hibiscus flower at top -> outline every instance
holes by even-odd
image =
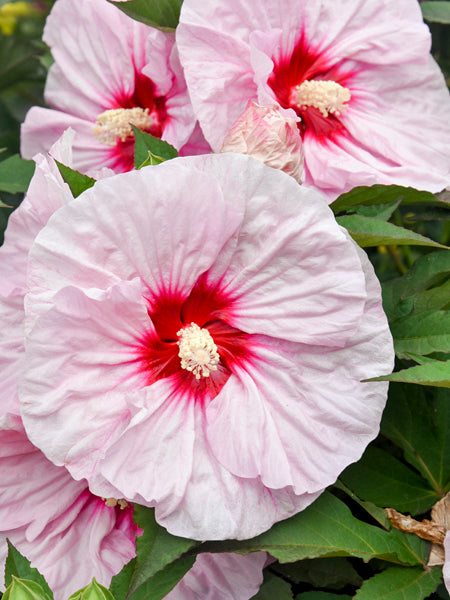
[[[363,379],[391,372],[393,361],[392,341],[381,304],[380,287],[366,256],[338,225],[322,194],[300,185],[286,174],[240,154],[230,153],[175,159],[162,164],[104,179],[55,212],[38,234],[27,257],[28,277],[25,305],[26,330],[24,372],[19,387],[22,415],[29,439],[54,463],[66,467],[76,479],[87,478],[93,494],[155,506],[156,519],[173,534],[199,539],[249,538],[309,505],[350,462],[357,460],[377,433],[388,387],[385,382],[361,383]]]
[[[430,36],[416,0],[339,0],[287,0],[282,3],[266,0],[251,2],[244,0],[184,0],[177,35],[177,42],[193,105],[205,135],[214,150],[218,151],[226,134],[252,98],[262,105],[278,103],[288,115],[297,117],[305,154],[305,182],[320,188],[333,198],[357,185],[389,184],[393,183],[436,192],[442,190],[450,181],[448,140],[450,136],[448,116],[450,105],[448,92],[441,72],[429,54]]]
[[[130,122],[142,130],[165,140],[179,149],[187,142],[194,128],[195,120],[174,41],[174,35],[165,33],[134,21],[106,0],[57,0],[47,20],[43,39],[50,47],[55,62],[50,68],[45,90],[45,100],[51,108],[33,107],[28,113],[21,132],[21,153],[26,158],[32,158],[36,153],[47,151],[69,126],[76,132],[73,148],[73,167],[83,172],[91,171],[107,166],[120,173],[134,167],[134,138]]]

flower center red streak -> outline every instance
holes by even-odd
[[[126,109],[138,107],[145,109],[149,108],[149,114],[152,118],[154,123],[146,132],[156,137],[161,137],[167,117],[166,102],[166,96],[156,96],[155,91],[155,86],[152,80],[136,70],[135,71],[135,84],[133,94],[127,94],[123,93],[116,95],[116,104],[110,107],[111,109],[122,108]],[[117,171],[125,172],[134,169],[134,138],[130,137],[123,141],[118,139],[116,144],[111,150],[113,162],[110,167]]]
[[[335,139],[346,133],[345,128],[338,116],[331,114],[325,117],[316,107],[299,108],[292,100],[292,90],[306,80],[330,80],[348,88],[355,72],[344,72],[337,66],[331,66],[321,52],[311,47],[307,42],[303,33],[290,56],[283,57],[279,60],[274,59],[274,69],[268,80],[268,83],[276,95],[278,101],[283,108],[293,108],[302,120],[298,125],[302,137],[312,135],[319,140],[324,142],[331,138]]]
[[[171,377],[174,391],[187,392],[194,401],[202,403],[215,397],[220,391],[232,373],[236,365],[243,366],[252,356],[250,336],[232,326],[227,322],[232,314],[233,305],[235,301],[217,287],[209,285],[202,275],[187,298],[183,299],[178,292],[163,292],[149,299],[149,307],[148,312],[156,332],[147,332],[143,338],[138,351],[139,371],[145,375],[147,386],[163,378]],[[209,376],[198,379],[190,372],[181,367],[177,332],[182,328],[188,326],[193,322],[208,330],[216,345],[220,358],[216,371],[211,372]]]

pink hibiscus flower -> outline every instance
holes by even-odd
[[[163,164],[105,179],[56,212],[37,236],[28,257],[27,327],[32,330],[26,341],[26,371],[19,388],[24,423],[31,440],[57,465],[65,465],[76,479],[86,477],[94,494],[155,506],[157,520],[174,534],[200,539],[249,538],[309,505],[346,465],[359,458],[368,442],[376,436],[388,389],[385,383],[361,383],[362,379],[390,372],[393,362],[392,342],[381,304],[380,287],[366,256],[336,223],[321,194],[298,185],[291,177],[240,154],[228,154],[174,159]]]
[[[73,166],[84,173],[107,165],[118,173],[134,168],[134,138],[130,122],[142,130],[165,140],[179,149],[187,142],[194,128],[195,120],[174,41],[174,36],[146,26],[129,18],[106,0],[57,0],[48,18],[43,39],[50,46],[55,62],[50,68],[45,90],[45,100],[51,108],[33,107],[28,113],[21,132],[21,153],[27,159],[40,152],[48,151],[67,127],[72,127],[76,133],[73,145]]]
[[[444,583],[450,594],[450,529],[446,535],[444,542],[444,546],[446,559],[443,568],[443,573]]]
[[[446,187],[450,182],[449,125],[449,94],[440,70],[429,54],[430,36],[416,0],[379,0],[342,0],[338,5],[332,0],[288,0],[281,6],[271,0],[250,3],[245,0],[185,0],[182,7],[177,42],[194,109],[207,139],[215,151],[219,150],[226,133],[244,109],[249,99],[254,99],[260,104],[278,103],[288,114],[297,118],[304,145],[306,183],[320,188],[333,198],[357,185],[398,184],[436,192]]]
[[[135,556],[135,533],[137,529],[132,520],[133,510],[131,505],[107,506],[104,500],[91,494],[85,481],[75,481],[64,467],[56,467],[36,448],[30,443],[24,431],[19,417],[8,415],[0,419],[0,467],[2,475],[0,483],[0,534],[8,538],[13,544],[45,577],[57,600],[65,600],[74,592],[89,583],[93,576],[102,584],[108,587],[112,576],[119,572],[125,564]]]

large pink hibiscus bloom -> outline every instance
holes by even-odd
[[[76,133],[73,145],[73,167],[84,172],[106,166],[120,172],[132,169],[134,165],[134,138],[129,122],[143,130],[167,141],[179,149],[187,142],[194,128],[195,120],[174,41],[174,36],[146,26],[129,18],[106,0],[57,0],[46,23],[43,40],[50,46],[55,62],[50,68],[45,90],[45,100],[51,108],[34,107],[28,112],[21,134],[21,151],[24,158],[32,158],[36,153],[47,151],[68,127],[72,127]]]
[[[65,465],[76,479],[86,477],[94,494],[156,506],[156,518],[173,533],[198,539],[248,538],[309,505],[346,465],[358,459],[369,441],[376,436],[388,389],[385,383],[361,383],[362,379],[390,372],[393,360],[392,342],[381,304],[380,289],[368,259],[338,225],[321,194],[298,185],[292,178],[242,155],[225,154],[175,159],[164,164],[104,179],[56,212],[37,237],[28,257],[27,327],[32,328],[26,342],[26,372],[19,389],[25,426],[31,439],[56,465]]]
[[[177,35],[177,42],[194,109],[207,139],[215,151],[219,149],[228,130],[243,111],[249,99],[255,99],[260,104],[278,103],[287,113],[298,117],[304,145],[306,183],[320,188],[333,197],[358,185],[389,184],[394,183],[437,192],[447,186],[450,180],[449,126],[449,94],[440,70],[429,54],[430,36],[416,0],[341,0],[287,0],[281,4],[272,0],[249,2],[245,0],[184,0]]]

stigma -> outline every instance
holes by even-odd
[[[307,80],[294,88],[292,92],[292,100],[301,110],[310,107],[317,108],[325,118],[330,114],[339,116],[341,112],[346,111],[347,103],[351,100],[351,95],[348,89],[333,81],[312,80],[312,81]]]
[[[202,377],[209,377],[211,371],[217,370],[217,365],[220,359],[216,346],[212,337],[206,328],[200,328],[196,323],[191,323],[191,325],[178,331],[177,334],[180,338],[177,343],[179,347],[179,353],[178,355],[181,359],[181,367],[193,373],[198,380]]]
[[[118,140],[125,141],[128,137],[133,137],[133,130],[131,124],[141,130],[149,130],[154,123],[148,108],[145,109],[138,107],[128,109],[122,108],[107,110],[98,116],[93,130],[94,134],[101,142],[111,146],[115,146]]]

